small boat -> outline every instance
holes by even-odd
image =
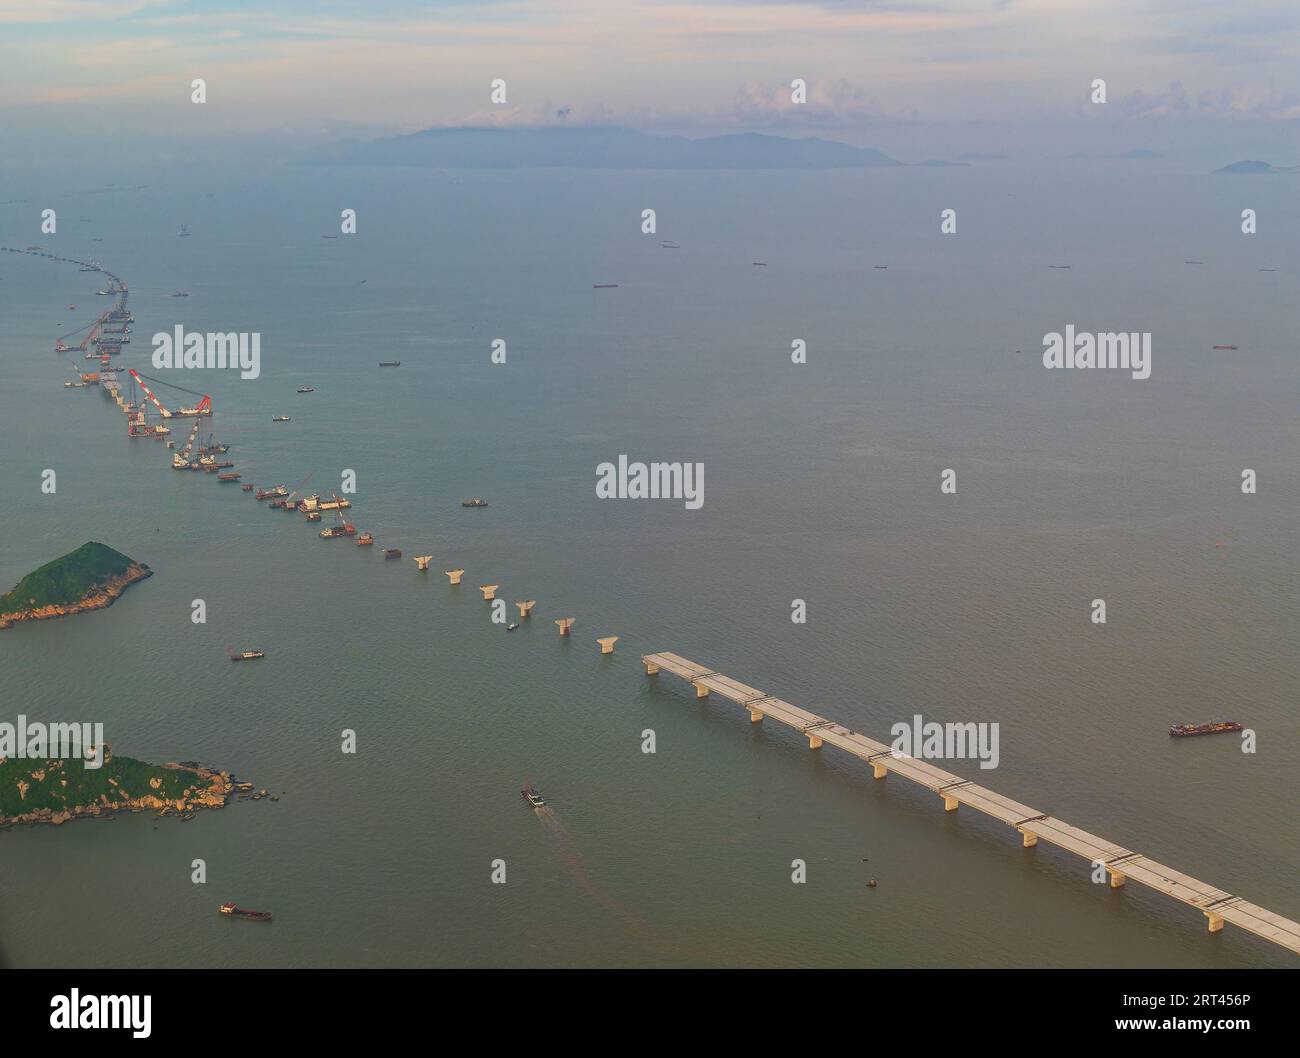
[[[506,630],[508,632],[516,630],[519,626],[518,622],[507,624]]]
[[[668,241],[664,241],[660,243],[662,248],[671,249],[678,249],[681,247],[674,242]]]
[[[488,501],[477,497],[472,499],[460,502],[463,508],[480,508],[489,506]]]
[[[64,386],[70,388],[85,388],[88,383],[82,382],[64,381]]]
[[[373,535],[367,531],[363,531],[358,537],[356,542],[358,546],[373,545],[374,541]]]
[[[546,807],[546,802],[533,785],[530,784],[523,787],[522,792],[523,799],[533,808]]]
[[[231,661],[238,661],[255,659],[265,657],[265,652],[258,650],[246,650],[242,651],[229,651]]]
[[[611,284],[593,284],[593,289],[614,289],[618,288],[618,284]]]
[[[252,492],[255,487],[252,483],[245,483],[241,485],[241,489],[246,492]]]
[[[1186,737],[1190,736],[1241,731],[1244,727],[1240,723],[1229,721],[1212,721],[1207,723],[1193,725],[1185,724],[1175,725],[1168,730],[1171,737]]]
[[[1239,348],[1235,345],[1214,345],[1213,350],[1231,351],[1235,351]]]
[[[756,262],[752,262],[752,266],[757,267],[767,267],[767,262],[760,262],[754,261]]]
[[[390,362],[379,362],[378,366],[383,367],[400,367],[400,361],[392,361]]]
[[[1199,260],[1185,260],[1183,264],[1190,265],[1203,265],[1204,262]]]
[[[291,421],[289,416],[282,415],[273,417],[272,422],[286,422]]]
[[[239,908],[234,902],[219,905],[219,912],[224,915],[235,918],[243,918],[258,921],[272,921],[272,914],[268,912],[255,911]]]
[[[296,392],[300,394],[310,393],[315,391],[314,387],[308,386],[304,386],[298,388]]]
[[[390,548],[385,550],[384,555],[385,559],[399,559],[402,557],[402,553],[400,549]]]
[[[175,298],[187,297],[190,296],[189,292],[181,291],[174,291],[171,296]]]

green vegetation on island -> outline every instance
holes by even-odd
[[[105,815],[112,812],[154,810],[183,813],[202,808],[222,807],[235,786],[230,776],[193,763],[154,765],[131,758],[113,756],[109,750],[105,764],[97,769],[86,767],[83,759],[34,759],[23,757],[0,758],[0,823],[61,823],[76,817]]]
[[[16,621],[57,617],[110,605],[129,584],[152,575],[150,568],[101,543],[88,542],[75,550],[46,564],[23,578],[11,591],[0,597],[0,627],[6,627]]]

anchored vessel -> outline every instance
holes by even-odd
[[[255,911],[240,908],[232,902],[219,905],[219,912],[224,915],[239,918],[244,918],[256,921],[269,921],[273,918],[270,912]]]
[[[1169,729],[1169,734],[1174,737],[1182,737],[1239,731],[1243,729],[1243,725],[1239,723],[1230,721],[1211,721],[1211,722],[1193,725],[1187,724],[1175,725]]]

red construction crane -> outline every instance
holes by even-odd
[[[212,414],[211,396],[150,377],[149,381],[201,397],[197,405],[192,407],[180,407],[173,412],[166,408],[144,382],[146,376],[142,376],[133,368],[128,370],[132,377],[140,386],[150,401],[157,407],[164,418],[208,416]]]

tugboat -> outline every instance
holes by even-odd
[[[521,792],[524,800],[534,809],[545,807],[546,803],[533,785],[529,784],[524,786]]]
[[[1175,725],[1168,730],[1171,737],[1184,737],[1217,733],[1223,733],[1239,731],[1243,730],[1243,724],[1231,721],[1213,721],[1206,723],[1193,725],[1187,724]]]
[[[468,500],[462,501],[461,506],[467,508],[479,508],[489,506],[488,501],[478,497]]]
[[[272,921],[272,914],[268,912],[254,911],[240,908],[232,902],[219,905],[219,912],[224,915],[236,918],[243,918],[256,921]]]
[[[374,541],[373,535],[368,531],[363,531],[358,537],[356,542],[358,546],[373,545]]]
[[[265,652],[258,650],[245,650],[243,651],[230,651],[230,657],[232,661],[238,661],[247,660],[265,657]]]

